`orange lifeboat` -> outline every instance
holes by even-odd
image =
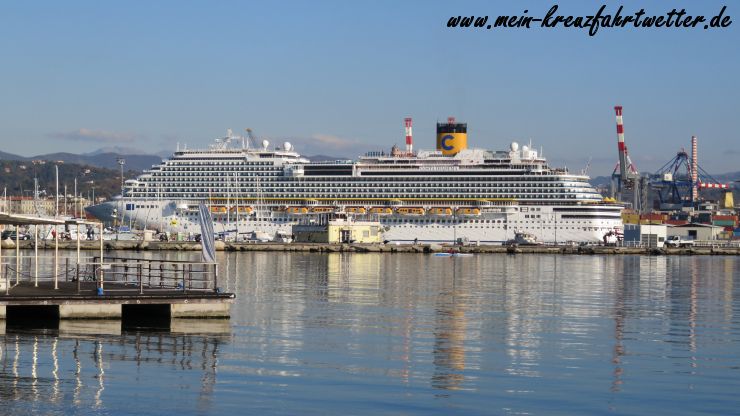
[[[288,207],[286,211],[291,214],[307,214],[308,212],[308,208],[306,207],[295,206],[291,207]]]
[[[396,213],[403,215],[423,215],[425,212],[424,208],[418,207],[400,207],[396,209]]]
[[[457,209],[456,213],[457,215],[472,216],[479,216],[481,212],[479,208],[469,207],[462,207]]]
[[[366,214],[367,211],[366,208],[362,207],[346,207],[345,211],[348,213],[359,214]]]
[[[220,205],[212,205],[210,208],[211,212],[214,213],[226,213],[227,211],[227,210],[226,206]]]
[[[392,209],[388,207],[373,207],[369,209],[371,214],[383,215],[387,215],[392,214]]]
[[[250,214],[253,212],[253,208],[250,206],[239,206],[238,208],[238,212],[244,214]],[[230,212],[233,213],[237,212],[237,208],[238,207],[235,206],[231,207]]]
[[[448,207],[435,207],[429,209],[429,214],[434,215],[447,216],[452,215],[452,209]]]
[[[314,213],[331,213],[335,211],[335,208],[330,206],[318,206],[311,208],[311,212]]]

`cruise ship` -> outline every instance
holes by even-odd
[[[414,151],[410,119],[406,119],[406,149],[394,147],[388,152],[370,152],[354,161],[312,162],[301,156],[288,141],[272,148],[267,139],[258,144],[250,134],[247,138],[230,133],[205,149],[178,148],[173,156],[125,183],[122,195],[87,209],[91,214],[106,222],[115,218],[125,224],[165,232],[200,233],[198,205],[203,202],[211,208],[215,232],[240,241],[257,236],[290,236],[293,224],[323,224],[333,218],[379,222],[383,241],[405,243],[413,242],[444,243],[456,241],[485,244],[503,244],[514,239],[518,233],[527,233],[543,243],[583,242],[602,242],[622,232],[621,205],[605,199],[590,185],[586,174],[572,174],[566,169],[549,167],[545,158],[529,145],[512,142],[507,149],[497,151],[467,148],[467,125],[451,118],[438,124],[436,150]]]

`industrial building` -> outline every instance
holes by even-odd
[[[692,240],[698,240],[703,241],[720,239],[720,235],[725,229],[721,226],[706,224],[691,223],[693,224],[687,224],[671,226],[668,227],[667,232],[668,237],[673,236],[679,236],[683,239]]]
[[[350,221],[341,219],[330,220],[327,224],[304,224],[294,225],[292,229],[295,242],[304,243],[381,243],[381,225],[379,222],[361,221]]]

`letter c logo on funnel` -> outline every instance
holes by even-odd
[[[443,135],[441,142],[441,146],[443,149],[448,151],[453,149],[455,147],[446,143],[450,140],[454,140],[454,136],[450,135],[445,135],[444,137]]]

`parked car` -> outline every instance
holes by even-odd
[[[694,241],[681,238],[680,236],[671,236],[665,241],[665,245],[669,247],[693,247],[694,243]]]
[[[16,231],[14,230],[6,230],[2,232],[1,239],[4,240],[8,239],[12,240],[16,240]],[[31,237],[30,233],[22,232],[22,230],[18,236],[19,241],[20,240],[29,240]]]

